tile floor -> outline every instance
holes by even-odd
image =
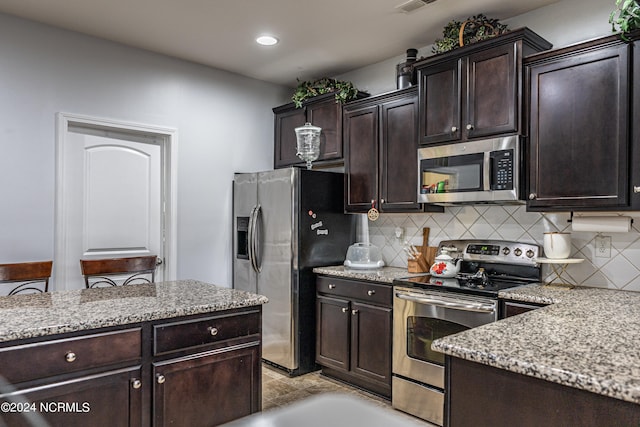
[[[392,408],[389,401],[375,395],[321,375],[318,371],[291,378],[278,370],[263,364],[262,373],[262,406],[264,411],[284,406],[319,393],[333,392],[354,394],[367,401],[387,409],[407,421],[407,426],[424,427],[431,427],[431,424]]]

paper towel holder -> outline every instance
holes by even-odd
[[[573,218],[574,214],[574,213],[572,210],[570,213],[570,217],[567,221],[568,223],[572,223]],[[632,224],[634,223],[634,219],[632,217],[630,220],[631,225]]]
[[[598,236],[602,236],[602,232],[628,232],[632,231],[632,226],[634,222],[633,218],[629,216],[619,215],[592,215],[574,216],[572,211],[569,221],[571,224],[572,231],[587,231],[596,232]]]

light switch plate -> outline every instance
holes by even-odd
[[[595,256],[603,258],[611,258],[611,236],[599,236],[601,235],[595,237]]]

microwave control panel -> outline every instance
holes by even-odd
[[[490,186],[491,190],[512,190],[514,187],[514,150],[500,150],[490,152],[491,176],[491,181]]]

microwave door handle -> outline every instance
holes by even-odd
[[[458,309],[458,310],[478,312],[489,313],[495,312],[494,306],[492,305],[477,303],[468,303],[444,301],[438,298],[426,297],[400,293],[395,293],[397,298],[421,304],[427,304],[445,308]]]
[[[488,151],[484,153],[483,160],[483,191],[491,191],[491,184],[492,170],[491,172],[492,162],[491,153],[492,152]]]

